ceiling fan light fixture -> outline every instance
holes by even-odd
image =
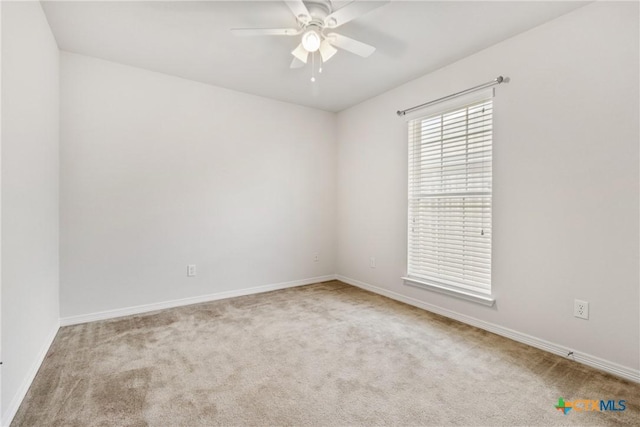
[[[311,53],[316,51],[320,48],[321,44],[321,37],[319,33],[315,30],[312,29],[305,32],[302,37],[302,45],[306,51]]]
[[[307,63],[307,61],[309,53],[304,47],[302,44],[300,44],[291,52],[293,56],[305,64]]]
[[[319,51],[323,62],[327,62],[330,59],[337,53],[337,49],[332,46],[329,42],[329,41],[325,39],[321,44],[319,48]]]

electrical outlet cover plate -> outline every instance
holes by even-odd
[[[188,265],[187,268],[187,276],[190,277],[195,277],[196,275],[196,265]]]
[[[587,319],[588,321],[589,315],[589,303],[586,301],[578,300],[574,300],[574,316],[578,318]]]

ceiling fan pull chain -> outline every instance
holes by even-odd
[[[312,54],[311,52],[312,64],[312,68],[311,66],[312,72],[311,82],[316,82],[315,73],[315,52],[313,52]]]

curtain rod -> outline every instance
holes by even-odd
[[[503,83],[505,80],[503,76],[499,76],[491,81],[456,93],[422,104],[403,110],[398,110],[397,113],[398,116],[403,116],[412,111],[426,107],[435,104],[472,92],[489,87]]]

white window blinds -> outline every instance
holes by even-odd
[[[439,286],[459,288],[485,294],[491,294],[491,217],[492,195],[492,99],[485,99],[446,112],[409,121],[409,179],[408,274],[409,278]]]

